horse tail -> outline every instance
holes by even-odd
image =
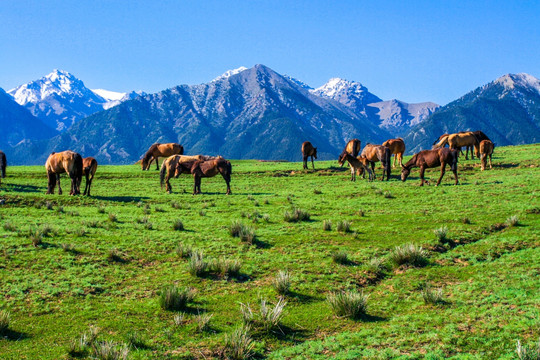
[[[437,143],[433,145],[435,146],[433,146],[435,149],[444,147],[448,142],[448,137],[450,136],[445,136]]]
[[[452,171],[456,171],[457,170],[458,160],[458,152],[456,151],[451,151],[452,161],[451,165],[451,169]]]
[[[164,181],[165,177],[165,174],[167,170],[167,167],[169,162],[166,159],[164,162],[163,160],[162,166],[160,172],[160,183],[162,190],[163,188]]]
[[[82,156],[78,153],[76,153],[74,159],[74,173],[77,178],[82,178],[83,174],[83,161]]]

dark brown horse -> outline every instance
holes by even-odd
[[[446,164],[449,164],[455,178],[455,184],[458,184],[457,166],[458,160],[458,154],[457,150],[452,150],[448,148],[440,148],[442,149],[428,150],[424,150],[416,154],[404,165],[402,165],[401,180],[405,181],[409,175],[412,168],[416,167],[420,167],[420,174],[421,182],[420,186],[423,186],[425,181],[424,178],[425,169],[441,166],[441,173],[436,185],[439,185],[445,173]]]
[[[361,154],[361,156],[365,157],[371,163],[371,167],[373,172],[373,176],[375,177],[375,163],[380,161],[383,167],[383,174],[381,180],[384,181],[385,173],[387,182],[390,178],[391,172],[391,167],[390,163],[391,155],[389,148],[381,145],[374,145],[368,143],[364,148]],[[362,173],[363,177],[365,177],[364,171]]]
[[[307,163],[307,159],[311,156],[311,160],[313,169],[314,171],[314,158],[317,159],[317,148],[312,146],[312,145],[309,141],[305,141],[302,145],[301,149],[303,158],[303,169],[308,169]]]
[[[93,182],[94,175],[97,169],[98,164],[95,158],[91,157],[88,157],[83,159],[83,173],[85,177],[86,183],[85,189],[83,195],[86,195],[91,196],[90,192],[91,188],[92,180]]]
[[[185,173],[191,173],[191,167],[195,161],[199,160],[201,161],[215,159],[217,158],[215,157],[200,155],[189,156],[181,155],[173,155],[163,161],[162,166],[160,172],[160,180],[161,188],[163,188],[163,184],[165,183],[167,193],[172,193],[172,187],[169,181],[172,177],[177,178],[180,174]],[[178,165],[181,163],[187,163],[191,163],[185,169]]]
[[[47,194],[53,194],[57,182],[58,184],[58,194],[61,195],[62,191],[60,184],[60,174],[67,172],[71,179],[71,186],[70,195],[76,195],[80,194],[80,190],[79,186],[81,182],[83,173],[83,163],[81,155],[72,151],[68,150],[58,153],[51,153],[46,162],[45,166],[48,178],[48,189]]]
[[[171,143],[163,144],[157,143],[150,146],[150,147],[143,157],[141,162],[142,170],[149,170],[152,161],[156,160],[156,170],[159,170],[159,157],[168,157],[176,154],[181,155],[184,153],[184,148],[179,144],[175,143]]]
[[[396,160],[398,160],[401,167],[402,163],[402,159],[405,151],[405,144],[402,138],[398,138],[396,139],[390,139],[384,142],[382,145],[389,148],[390,149],[390,153],[395,155],[394,158],[393,167],[396,167]]]
[[[201,178],[213,177],[217,175],[218,173],[221,174],[227,185],[227,195],[231,194],[230,184],[232,169],[231,163],[220,156],[219,158],[211,160],[203,161],[195,161],[192,166],[190,171],[193,175],[194,179],[194,190],[193,194],[201,194]]]
[[[491,170],[492,168],[492,155],[494,148],[494,143],[489,140],[482,140],[479,147],[481,163],[481,170],[485,170],[487,163],[487,159],[489,156],[489,165]]]
[[[4,152],[0,151],[0,185],[1,183],[1,178],[5,178],[6,174],[7,161],[6,156]]]

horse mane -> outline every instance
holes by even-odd
[[[417,159],[418,153],[416,154],[414,154],[412,158],[405,164],[403,166],[408,169],[410,169],[415,166]]]

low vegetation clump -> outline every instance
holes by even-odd
[[[180,289],[175,285],[171,285],[173,286],[168,286],[163,289],[160,294],[159,301],[160,307],[165,310],[174,311],[182,311],[187,309],[188,303],[194,299],[195,292],[190,288],[184,288]]]
[[[434,230],[434,235],[435,233],[436,238],[440,244],[444,244],[449,243],[450,239],[448,237],[448,229],[445,225],[441,227]]]
[[[43,235],[41,231],[39,229],[35,228],[33,229],[31,229],[29,234],[29,238],[34,247],[36,247],[42,244],[43,240]]]
[[[394,196],[390,191],[386,191],[384,194],[384,197],[389,199],[394,198]]]
[[[76,249],[75,245],[70,243],[63,243],[62,242],[61,247],[64,252],[77,252]]]
[[[225,340],[224,349],[223,353],[227,359],[238,360],[250,359],[254,354],[254,350],[255,344],[250,334],[249,327],[243,326],[235,329],[229,334],[225,335]]]
[[[194,275],[195,276],[202,276],[206,274],[208,270],[209,266],[208,262],[205,261],[204,257],[204,253],[201,251],[192,251],[189,261],[188,266],[190,274]]]
[[[426,304],[432,304],[434,305],[441,304],[445,303],[442,289],[433,289],[430,285],[426,285],[424,289],[422,291],[422,295],[423,299]]]
[[[364,267],[367,272],[372,275],[375,279],[379,279],[383,277],[388,269],[387,266],[385,259],[381,257],[375,257],[370,260]]]
[[[179,243],[175,250],[176,253],[182,258],[190,258],[193,252],[193,248],[189,245],[187,245],[183,243]]]
[[[427,252],[420,246],[412,244],[406,244],[399,246],[395,247],[389,256],[390,261],[397,266],[406,265],[416,267],[420,267],[424,266],[428,263],[427,256]]]
[[[268,333],[274,330],[279,328],[279,325],[283,316],[283,311],[287,303],[283,298],[280,298],[277,303],[273,307],[269,305],[265,299],[261,300],[260,307],[260,320],[263,330]]]
[[[360,292],[354,291],[343,291],[345,292],[334,293],[328,294],[327,301],[335,314],[341,317],[346,317],[352,319],[359,319],[366,315],[367,306],[367,302],[368,296]]]
[[[516,352],[519,360],[540,360],[540,341],[539,339],[535,346],[534,344],[530,347],[526,345],[521,345],[521,343],[519,340],[517,341]]]
[[[94,326],[90,326],[89,331],[84,333],[78,338],[72,340],[69,344],[67,351],[69,356],[78,358],[87,356],[89,351],[93,349],[94,344],[97,342],[97,338],[100,332],[99,328]]]
[[[310,219],[310,213],[302,209],[297,208],[293,208],[293,210],[291,211],[285,211],[284,214],[284,220],[287,222],[294,222],[309,221]]]
[[[211,261],[209,267],[209,271],[225,278],[236,277],[240,275],[240,270],[243,264],[237,259],[232,260],[228,259],[218,258],[220,259],[215,259]]]
[[[280,270],[277,274],[273,281],[273,286],[277,293],[281,295],[285,295],[290,292],[291,280],[290,273],[287,271]]]
[[[17,229],[15,225],[13,223],[6,221],[3,225],[3,229],[6,231],[15,232]]]
[[[204,313],[202,314],[198,314],[195,319],[197,326],[198,333],[199,332],[204,332],[210,330],[210,321],[214,314],[210,314]]]
[[[0,311],[0,334],[2,334],[8,330],[9,328],[10,323],[11,315],[8,311],[4,310]]]
[[[327,231],[331,231],[332,227],[332,223],[331,220],[324,220],[323,223],[323,230]]]
[[[338,232],[349,233],[351,232],[351,222],[350,222],[346,220],[343,220],[338,222],[336,227]]]
[[[177,219],[173,224],[173,229],[176,231],[182,231],[184,230],[184,226],[183,222],[179,219]]]
[[[113,213],[109,213],[108,216],[109,221],[114,223],[118,221],[117,215]]]
[[[101,360],[124,360],[128,358],[129,352],[129,348],[125,345],[116,344],[112,341],[97,341],[92,345],[93,353],[94,358]]]
[[[332,253],[332,258],[335,263],[344,265],[349,264],[350,261],[348,257],[348,253],[342,250],[339,250]]]
[[[462,223],[465,224],[471,224],[471,221],[469,217],[465,217],[462,219]]]
[[[122,254],[120,250],[116,248],[111,248],[108,253],[107,258],[109,262],[117,262],[122,263],[126,261]]]
[[[509,227],[511,227],[519,225],[519,217],[516,215],[510,216],[512,217],[507,218],[505,224]]]
[[[126,336],[126,343],[129,348],[139,349],[140,348],[144,348],[146,347],[146,343],[145,341],[139,332],[135,331],[130,331]]]

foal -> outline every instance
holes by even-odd
[[[373,181],[373,172],[369,168],[369,160],[365,157],[361,156],[355,157],[344,151],[340,156],[338,163],[341,167],[345,161],[348,161],[350,165],[351,175],[351,181],[356,181],[356,175],[361,173],[361,171],[368,171],[369,181]]]

